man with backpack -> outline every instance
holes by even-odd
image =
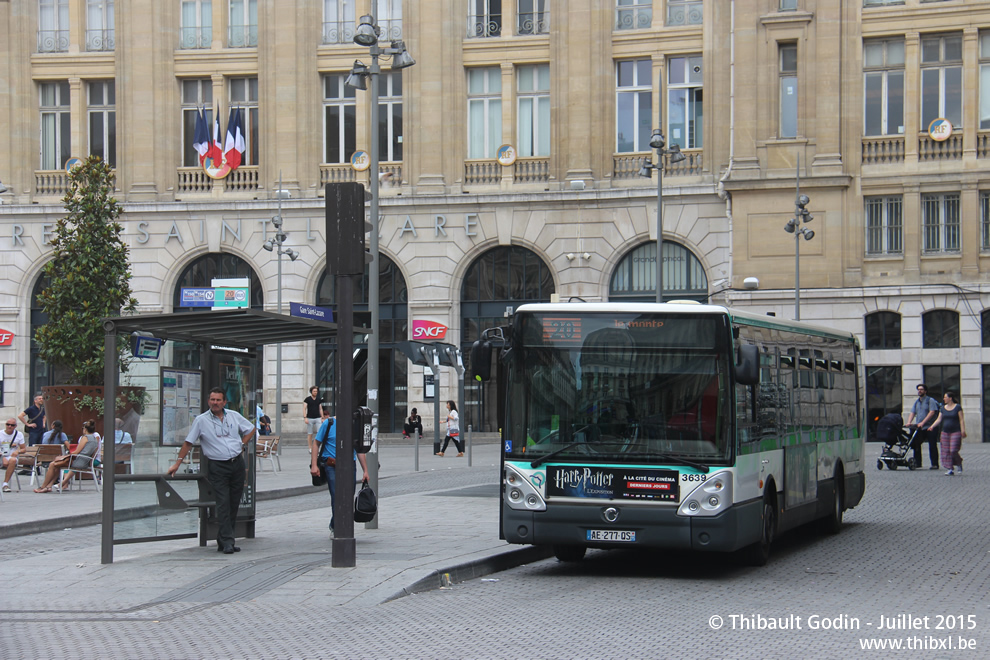
[[[918,421],[918,430],[912,443],[915,466],[919,468],[922,466],[921,453],[921,444],[927,441],[929,445],[929,456],[931,464],[930,470],[939,470],[938,447],[938,435],[930,430],[931,425],[937,417],[939,412],[939,405],[937,401],[928,395],[928,387],[923,383],[918,383],[917,388],[918,398],[912,406],[907,425],[911,427],[916,417]]]
[[[331,518],[329,526],[330,538],[334,538],[333,500],[335,496],[336,432],[335,415],[325,419],[314,439],[315,450],[311,452],[311,475],[318,476],[322,470],[326,479],[331,498]],[[365,454],[360,454],[353,452],[353,459],[359,462],[363,471],[362,482],[369,479]]]

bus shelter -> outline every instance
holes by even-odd
[[[115,355],[119,337],[131,335],[165,341],[166,346],[154,360],[135,358],[130,383],[145,387],[149,394],[141,408],[140,431],[134,434],[126,466],[117,458],[125,450],[114,442],[115,414],[121,367],[114,359],[106,362],[104,394],[104,481],[102,511],[101,563],[113,563],[113,545],[199,537],[202,546],[215,530],[209,516],[213,498],[205,475],[210,466],[204,456],[199,464],[194,461],[171,477],[164,476],[168,465],[175,461],[176,452],[194,416],[205,411],[210,388],[221,384],[228,394],[228,409],[233,394],[242,415],[256,422],[256,392],[260,389],[263,346],[337,337],[337,324],[246,308],[234,308],[198,312],[140,315],[104,319],[106,355]],[[235,526],[235,536],[253,538],[255,511],[255,441],[250,442],[244,496]],[[355,331],[368,334],[367,327]]]

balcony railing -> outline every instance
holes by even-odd
[[[355,23],[352,21],[333,21],[323,23],[323,36],[322,43],[330,45],[341,44],[349,45],[353,43],[353,39],[355,31]]]
[[[402,18],[398,19],[379,19],[377,22],[382,32],[379,37],[380,41],[393,41],[403,39],[403,33]]]
[[[115,35],[113,29],[94,29],[86,31],[86,51],[113,51],[115,47]]]
[[[475,160],[465,161],[465,166],[464,185],[497,185],[501,179],[503,166],[493,159]]]
[[[43,170],[35,172],[35,196],[54,196],[61,197],[67,192],[69,185],[69,181],[68,174],[63,170]]]
[[[227,175],[224,179],[225,190],[234,192],[239,191],[254,191],[258,189],[259,175],[258,166],[241,166]]]
[[[904,161],[904,137],[900,135],[869,138],[862,138],[862,165],[881,165],[901,163]]]
[[[69,44],[69,35],[68,30],[38,30],[38,53],[67,52]]]
[[[320,172],[321,190],[327,183],[343,183],[354,182],[356,179],[356,172],[348,162],[344,164],[320,164]]]
[[[615,29],[620,30],[641,29],[651,27],[652,19],[652,2],[643,2],[636,5],[622,6],[616,7],[616,20]]]
[[[193,193],[210,193],[214,180],[207,176],[202,167],[184,167],[177,170],[177,184],[176,191],[178,195]]]
[[[501,14],[487,14],[489,15],[468,16],[467,35],[468,38],[484,38],[499,37],[501,32],[502,20]]]
[[[963,137],[961,132],[954,132],[947,140],[939,142],[931,139],[926,133],[919,137],[919,143],[918,156],[919,162],[927,162],[962,159],[962,153]]]
[[[228,35],[228,48],[236,48],[257,47],[258,29],[257,25],[230,25]]]
[[[513,180],[517,183],[541,183],[549,181],[549,158],[543,157],[538,157],[534,158],[520,158],[516,160],[514,167]]]
[[[549,11],[534,11],[522,13],[518,14],[517,35],[526,35],[549,34],[550,15]]]
[[[985,158],[990,157],[990,133],[977,133],[977,158]]]
[[[184,27],[180,29],[180,40],[179,49],[207,49],[211,47],[212,43],[212,27]]]
[[[702,24],[703,18],[703,4],[701,0],[691,2],[668,2],[666,26],[698,25]]]
[[[682,150],[685,160],[675,163],[671,162],[670,154],[666,154],[664,158],[664,177],[691,176],[700,176],[703,172],[703,151],[699,149],[694,150]],[[632,179],[637,178],[644,163],[648,161],[653,162],[654,156],[649,152],[634,154],[617,154],[613,156],[613,179]]]

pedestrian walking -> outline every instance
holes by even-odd
[[[317,433],[315,438],[316,450],[311,453],[311,476],[318,476],[322,470],[326,479],[331,499],[331,519],[329,525],[330,539],[334,538],[334,526],[333,503],[335,496],[336,459],[336,425],[334,416],[329,416],[324,421]],[[369,479],[365,454],[359,454],[353,451],[353,459],[359,463],[363,471],[362,482]]]
[[[315,385],[310,388],[310,395],[303,400],[304,408],[304,422],[306,426],[307,436],[307,444],[312,455],[314,448],[314,436],[318,431],[323,421],[322,405],[326,401],[320,396],[318,386]]]
[[[453,440],[458,452],[457,457],[463,457],[464,453],[464,443],[459,437],[459,419],[456,405],[454,401],[448,399],[447,404],[448,414],[446,419],[447,431],[441,451],[435,455],[443,457],[450,441]]]
[[[216,516],[219,526],[217,537],[217,551],[226,554],[232,554],[241,550],[235,544],[234,527],[246,477],[246,467],[242,452],[256,431],[254,424],[235,411],[225,409],[227,399],[223,389],[216,387],[211,389],[208,402],[209,410],[197,416],[178,454],[177,461],[166,471],[169,476],[174,475],[194,444],[200,444],[203,455],[209,459],[207,478],[213,489],[216,502]]]
[[[943,397],[943,405],[937,418],[932,424],[932,428],[941,427],[941,458],[942,466],[949,466],[946,475],[953,476],[957,468],[960,474],[962,470],[962,459],[959,452],[962,439],[966,437],[965,423],[963,411],[954,392],[947,389]]]
[[[45,421],[44,399],[40,392],[35,395],[33,404],[17,415],[19,420],[25,424],[25,432],[28,436],[28,442],[29,446],[41,444],[46,426]]]
[[[910,427],[917,418],[918,422],[918,429],[912,444],[915,466],[919,468],[922,466],[921,453],[921,444],[928,442],[929,456],[932,471],[938,469],[938,432],[932,430],[931,426],[939,412],[939,403],[932,397],[928,396],[928,389],[925,383],[918,383],[917,388],[918,399],[913,403],[907,424]]]

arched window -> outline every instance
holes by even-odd
[[[486,329],[506,324],[506,308],[514,308],[526,302],[549,302],[551,294],[556,291],[551,270],[540,256],[523,246],[495,247],[479,256],[467,269],[461,291],[461,348],[466,368],[468,368],[470,346]],[[469,424],[476,430],[493,431],[498,429],[494,395],[497,390],[497,376],[483,385],[472,381],[465,383],[465,402],[467,410],[461,412],[463,429]],[[485,387],[491,396],[482,396],[481,387]]]
[[[957,312],[950,310],[933,310],[922,314],[923,338],[923,348],[959,348],[959,316]]]
[[[866,315],[865,320],[865,349],[901,349],[901,317],[899,313],[888,311],[879,311]]]
[[[386,433],[400,430],[408,405],[408,362],[402,353],[394,349],[394,343],[407,340],[408,335],[407,286],[400,269],[388,256],[380,253],[379,268],[379,430]],[[336,412],[335,363],[336,341],[317,342],[316,384],[330,404]],[[367,390],[367,343],[355,337],[354,349],[356,353],[354,364],[355,391],[359,394],[360,404],[364,404],[363,395]],[[336,292],[334,279],[324,270],[318,281],[314,304],[333,309],[336,318]],[[369,275],[366,267],[363,277],[357,282],[353,297],[355,312],[368,312]]]
[[[649,242],[636,247],[625,256],[613,272],[609,288],[609,300],[615,302],[654,302],[656,298],[656,242]],[[706,302],[708,298],[708,281],[702,264],[692,252],[683,246],[669,241],[664,241],[663,246],[664,259],[663,300],[688,299]]]
[[[211,253],[199,257],[187,266],[180,275],[173,292],[173,309],[177,312],[194,310],[206,308],[181,308],[181,288],[210,287],[213,279],[248,278],[250,288],[250,308],[255,309],[263,309],[264,293],[261,281],[250,264],[238,256],[227,253]]]

